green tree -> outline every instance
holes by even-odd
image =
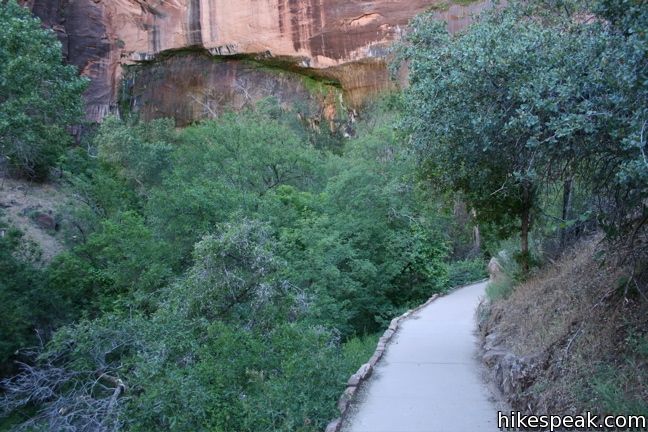
[[[175,244],[179,262],[187,262],[194,244],[201,236],[214,231],[217,224],[235,219],[242,215],[255,214],[268,193],[283,185],[291,185],[308,190],[321,183],[319,166],[323,163],[321,154],[311,146],[300,139],[296,131],[271,112],[248,110],[237,114],[229,113],[214,121],[208,121],[184,130],[179,138],[182,144],[176,148],[171,159],[172,169],[164,175],[160,186],[149,190],[150,197],[146,206],[147,215],[151,223],[162,236]]]
[[[115,117],[108,117],[102,124],[95,140],[97,144],[99,157],[104,162],[116,167],[121,177],[130,183],[143,194],[161,182],[161,177],[170,169],[171,161],[171,155],[178,140],[177,139],[173,121],[166,119],[155,120],[151,122],[145,122],[130,126]]]
[[[0,94],[0,168],[5,164],[13,174],[43,179],[71,140],[67,127],[80,121],[82,117],[82,105],[81,96],[86,86],[86,80],[79,77],[74,66],[63,66],[61,47],[52,31],[43,29],[39,20],[32,17],[28,10],[18,5],[15,0],[9,0],[0,5]]]
[[[320,193],[301,192],[289,187],[277,189],[273,209],[264,209],[278,227],[282,254],[288,262],[289,279],[301,286],[313,296],[313,313],[318,321],[337,327],[346,336],[376,331],[406,306],[415,304],[446,288],[446,246],[435,213],[426,208],[428,198],[417,187],[414,165],[411,155],[404,147],[395,128],[398,118],[394,111],[377,108],[370,113],[372,119],[359,125],[359,138],[348,142],[343,157],[331,156],[326,167],[328,182]]]
[[[565,202],[568,206],[572,178],[578,176],[595,190],[621,186],[618,181],[626,177],[635,184],[622,190],[645,194],[645,186],[640,185],[643,174],[625,172],[646,168],[641,159],[643,148],[639,133],[645,125],[645,87],[643,102],[634,94],[645,85],[645,47],[603,22],[584,22],[575,18],[582,9],[557,7],[533,1],[530,6],[518,4],[488,13],[464,33],[452,36],[430,15],[419,16],[413,23],[413,30],[401,51],[403,58],[410,60],[411,86],[408,91],[406,123],[413,135],[414,144],[424,159],[424,170],[431,183],[445,190],[460,191],[477,211],[478,220],[506,227],[509,216],[517,219],[524,267],[528,268],[529,244],[528,238],[543,188],[565,181]],[[641,198],[633,198],[634,206],[641,205]],[[577,3],[562,2],[573,7]]]
[[[591,63],[593,85],[601,89],[590,97],[592,105],[592,120],[600,131],[589,147],[591,153],[586,168],[594,191],[606,201],[606,207],[600,211],[600,217],[607,232],[617,239],[630,240],[628,249],[638,258],[645,261],[648,253],[648,207],[646,203],[648,198],[648,64],[648,8],[644,0],[599,0],[592,5],[592,11],[602,19],[595,23],[588,37],[598,36],[599,57]]]

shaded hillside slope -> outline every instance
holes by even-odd
[[[484,360],[490,366],[498,384],[510,400],[513,408],[534,413],[575,414],[588,410],[601,414],[648,414],[648,302],[631,283],[629,271],[618,263],[618,256],[601,252],[596,241],[591,241],[567,254],[560,260],[526,282],[516,287],[507,299],[495,301],[482,309],[481,331],[484,338]]]

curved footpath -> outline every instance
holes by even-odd
[[[482,376],[483,368],[477,357],[477,344],[475,310],[485,290],[486,282],[458,289],[446,296],[437,299],[402,322],[399,329],[388,346],[385,355],[376,366],[370,379],[364,384],[344,421],[342,430],[347,432],[497,432],[497,410],[506,410],[498,405]]]

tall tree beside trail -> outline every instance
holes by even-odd
[[[529,269],[529,237],[544,189],[551,185],[568,183],[576,176],[596,192],[622,188],[632,195],[643,196],[638,175],[627,168],[639,166],[643,142],[636,143],[646,103],[632,96],[641,85],[641,74],[645,72],[645,32],[622,36],[613,25],[614,21],[576,19],[583,10],[576,7],[559,11],[553,6],[538,1],[489,12],[462,34],[451,35],[430,15],[422,15],[413,21],[412,30],[400,50],[401,59],[409,61],[411,85],[407,91],[406,125],[422,161],[424,174],[436,188],[462,192],[483,222],[494,223],[511,235],[514,229],[519,232],[522,266]],[[624,2],[609,0],[600,4]],[[512,216],[518,224],[509,224]],[[625,178],[630,187],[622,185]]]
[[[0,3],[0,99],[0,169],[4,168],[14,175],[43,180],[71,140],[68,127],[81,121],[83,114],[82,94],[86,87],[87,80],[79,77],[76,68],[63,65],[61,45],[52,31],[42,28],[40,20],[33,18],[28,10],[17,4],[15,0]]]

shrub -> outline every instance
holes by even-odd
[[[1,383],[7,392],[0,402],[1,411],[9,413],[33,403],[39,409],[22,425],[26,428],[55,430],[117,428],[139,431],[158,429],[185,431],[201,429],[248,431],[319,431],[336,412],[335,403],[350,374],[366,360],[375,339],[368,338],[341,346],[338,332],[300,320],[303,309],[297,303],[295,288],[279,279],[278,269],[284,264],[274,254],[275,245],[266,225],[252,220],[223,225],[220,235],[207,236],[196,245],[193,265],[184,277],[159,293],[158,308],[150,314],[113,312],[60,330],[44,352],[40,352],[35,366],[25,365],[18,375]]]
[[[451,288],[463,285],[483,279],[488,276],[487,267],[483,259],[479,258],[475,258],[451,263],[448,268],[448,287]]]
[[[641,395],[635,395],[636,389],[632,388],[638,377],[630,375],[639,371],[639,368],[635,368],[620,370],[610,366],[605,366],[598,369],[590,378],[588,387],[591,388],[592,393],[588,394],[589,398],[607,413],[613,413],[616,415],[641,415],[648,416],[648,403],[639,396]]]
[[[506,276],[496,281],[489,282],[486,288],[486,294],[488,299],[492,302],[508,298],[513,291],[514,287],[514,282]]]
[[[33,264],[17,257],[22,240],[22,233],[15,229],[10,228],[0,221],[0,273],[0,314],[3,318],[0,322],[0,365],[0,375],[5,374],[13,368],[9,360],[14,357],[16,349],[36,342],[34,331],[35,316],[40,309],[34,304],[42,284],[42,274]]]

